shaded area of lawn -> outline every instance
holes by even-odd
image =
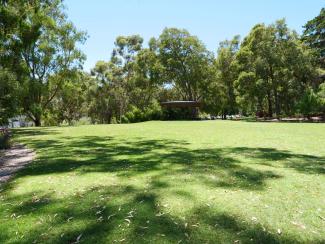
[[[94,173],[111,174],[120,181],[116,182],[106,182],[73,190],[73,193],[63,195],[52,185],[42,190],[19,194],[11,194],[17,186],[17,181],[13,181],[7,184],[2,192],[1,218],[7,221],[6,225],[0,224],[0,244],[10,240],[22,243],[71,243],[79,240],[86,243],[203,243],[289,243],[305,242],[297,236],[285,232],[279,234],[275,228],[251,221],[223,206],[212,206],[200,203],[196,192],[184,190],[182,186],[191,185],[200,186],[202,191],[218,189],[228,189],[232,191],[263,192],[267,190],[268,184],[284,177],[278,169],[282,168],[299,174],[320,175],[324,174],[325,157],[293,153],[289,151],[272,148],[229,147],[219,148],[192,148],[188,141],[167,139],[150,139],[143,137],[124,139],[108,136],[88,136],[70,137],[63,135],[49,139],[35,139],[35,135],[59,135],[57,129],[45,129],[37,131],[33,130],[19,130],[15,133],[32,147],[38,150],[39,156],[35,163],[18,173],[16,180],[24,179],[26,177],[54,177],[64,175],[81,178]],[[162,203],[160,197],[165,194],[173,194],[183,201],[198,203],[183,214],[175,214],[169,206]],[[312,243],[323,243],[325,240],[315,239]],[[135,180],[140,184],[130,184]]]
[[[213,211],[208,206],[192,209],[187,218],[183,218],[169,214],[167,209],[160,205],[154,192],[155,188],[148,189],[146,193],[141,190],[128,187],[114,188],[101,187],[89,189],[71,197],[65,198],[64,201],[52,199],[50,195],[43,195],[39,192],[32,197],[28,195],[22,196],[17,199],[7,199],[11,201],[24,201],[20,205],[12,209],[16,216],[36,216],[42,212],[42,217],[36,218],[37,223],[35,228],[30,229],[29,235],[24,236],[19,243],[73,243],[82,234],[81,242],[92,243],[120,242],[129,243],[181,243],[225,243],[231,240],[236,243],[239,239],[241,243],[297,243],[296,237],[285,235],[280,235],[265,229],[263,225],[251,223],[229,213]],[[123,204],[114,204],[109,197],[124,198],[124,194],[128,194],[128,200]],[[0,240],[2,244],[10,238],[4,230],[0,235]],[[118,234],[119,239],[110,239],[111,234]],[[33,197],[39,199],[38,203],[34,201]],[[97,200],[95,205],[93,199]]]
[[[34,148],[44,149],[47,151],[39,157],[41,164],[36,163],[27,169],[21,172],[19,176],[30,175],[38,175],[54,173],[61,173],[79,170],[84,173],[91,172],[121,172],[120,176],[133,176],[150,171],[156,171],[168,169],[168,165],[179,165],[183,167],[175,172],[167,172],[176,174],[189,171],[199,175],[209,172],[216,173],[222,171],[226,172],[228,176],[234,177],[239,183],[229,184],[229,187],[244,187],[255,189],[262,189],[265,179],[282,177],[270,171],[260,171],[255,169],[248,164],[242,162],[237,156],[254,159],[258,165],[263,165],[274,167],[291,168],[299,172],[313,174],[325,174],[325,157],[319,157],[311,155],[292,153],[286,150],[280,150],[273,148],[258,148],[240,147],[224,148],[202,149],[190,149],[186,146],[190,143],[180,140],[150,140],[143,138],[133,138],[133,140],[115,139],[113,137],[97,136],[86,136],[77,138],[61,137],[63,140],[37,140],[29,141],[28,144]],[[30,131],[18,131],[18,135],[20,134],[29,136]],[[227,185],[226,182],[220,182],[223,187]],[[123,159],[119,159],[118,156],[127,156]]]
[[[40,163],[36,163],[19,173],[19,177],[34,175],[39,175],[72,172],[86,173],[93,172],[117,172],[119,177],[134,177],[151,171],[155,171],[162,174],[174,175],[190,173],[195,177],[204,178],[204,183],[215,186],[248,188],[257,190],[263,188],[265,180],[274,178],[282,177],[270,171],[260,171],[246,165],[241,165],[241,161],[228,155],[236,153],[249,153],[257,151],[261,153],[267,149],[232,148],[220,149],[201,149],[191,150],[185,147],[186,142],[182,141],[160,140],[145,140],[138,137],[136,141],[118,140],[108,137],[90,136],[86,136],[77,140],[73,138],[69,138],[63,143],[54,140],[36,141],[28,143],[36,148],[45,148],[49,152],[39,158]],[[223,176],[227,175],[229,177],[223,177],[218,181],[210,180],[203,176],[207,173],[212,173]],[[302,159],[306,161],[315,160],[306,155],[295,155],[287,154],[287,157]],[[179,165],[178,170],[169,171],[169,166]],[[283,152],[271,152],[275,154],[283,155]],[[118,156],[127,156],[127,158],[119,159]],[[320,164],[324,163],[324,159],[320,159]],[[269,155],[268,149],[266,154]]]

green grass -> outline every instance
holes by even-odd
[[[219,121],[183,122],[151,122],[122,125],[106,125],[21,129],[15,131],[17,141],[26,143],[30,147],[36,149],[38,157],[33,164],[18,173],[16,177],[4,186],[0,193],[0,243],[69,243],[77,241],[84,243],[271,243],[325,243],[325,124],[298,124]]]

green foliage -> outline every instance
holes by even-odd
[[[41,125],[41,120],[46,110],[56,95],[62,88],[64,81],[80,68],[85,57],[81,51],[77,48],[77,45],[84,42],[86,37],[85,32],[79,32],[69,20],[64,12],[64,7],[61,0],[38,0],[34,1],[8,0],[1,7],[0,12],[3,14],[1,20],[1,26],[5,26],[1,31],[1,38],[0,48],[8,51],[1,54],[1,65],[4,65],[12,71],[16,76],[23,91],[20,95],[20,106],[25,114],[29,116],[37,126]],[[55,79],[56,76],[60,76],[60,79]]]
[[[259,24],[255,26],[244,40],[237,55],[238,67],[240,72],[236,83],[238,92],[240,95],[240,101],[245,107],[249,106],[249,110],[253,110],[261,112],[267,111],[269,118],[275,114],[278,118],[282,114],[291,114],[305,89],[306,85],[313,85],[316,74],[312,53],[299,39],[296,33],[288,28],[284,20],[279,20],[274,24],[267,26],[263,24]]]
[[[304,28],[302,39],[304,41],[311,47],[315,49],[320,64],[324,69],[325,67],[325,30],[324,32],[325,26],[325,8],[322,8],[319,15],[317,16],[313,19],[307,22]]]
[[[319,90],[317,94],[318,100],[319,100],[320,112],[324,113],[323,114],[324,120],[325,118],[325,83],[322,83],[319,88]]]
[[[299,110],[304,116],[309,117],[314,114],[318,112],[320,107],[320,101],[317,95],[313,90],[312,88],[308,87],[302,97],[301,100],[298,105]]]
[[[162,119],[162,111],[160,105],[156,101],[154,102],[144,109],[142,110],[134,106],[131,106],[131,108],[125,114],[122,118],[122,123],[133,123],[146,121],[153,120],[158,120]]]
[[[324,54],[324,8],[319,15],[307,23],[302,37],[288,28],[284,20],[279,20],[270,25],[256,24],[241,43],[238,36],[220,43],[215,57],[198,38],[184,29],[165,28],[158,38],[150,38],[147,48],[143,47],[143,39],[140,35],[117,36],[111,58],[107,61],[98,61],[89,75],[81,71],[85,57],[78,47],[86,41],[86,33],[79,31],[68,19],[61,0],[37,0],[33,1],[13,0],[4,0],[0,8],[0,124],[6,124],[9,118],[19,114],[24,114],[34,121],[35,125],[46,125],[75,124],[80,118],[88,116],[92,123],[129,123],[157,119],[184,119],[193,117],[193,109],[173,109],[162,112],[158,102],[176,100],[189,100],[201,102],[203,112],[223,116],[237,114],[250,115],[254,114],[265,117],[294,115],[298,108],[308,114],[312,106],[308,105],[312,100],[308,101],[308,87],[321,92],[323,88],[319,87],[319,70]],[[319,104],[317,113],[324,111],[323,106]]]
[[[0,125],[5,125],[8,123],[8,119],[13,117],[17,114],[18,110],[18,99],[19,91],[20,91],[18,82],[15,75],[7,69],[4,69],[0,67]]]
[[[166,28],[157,40],[157,50],[159,59],[163,67],[164,72],[163,76],[165,83],[175,86],[181,99],[184,100],[196,101],[202,99],[202,92],[201,92],[211,79],[211,74],[208,67],[212,65],[213,61],[212,54],[208,52],[200,40],[196,36],[190,35],[189,31],[173,28]]]
[[[60,124],[64,122],[68,123],[70,125],[75,121],[77,121],[84,116],[87,115],[87,93],[90,85],[91,79],[88,74],[81,72],[76,72],[74,75],[66,79],[61,88],[57,93],[53,100],[49,106],[48,110],[48,114],[50,114],[56,118],[56,124]],[[56,77],[51,77],[54,79],[63,79],[63,77],[58,76]]]
[[[9,130],[5,129],[0,129],[0,149],[6,149],[10,148],[12,143],[11,140],[11,134]],[[1,154],[0,156],[1,158]]]
[[[238,74],[238,69],[237,64],[236,55],[239,49],[239,43],[240,45],[239,36],[235,36],[231,41],[226,40],[226,41],[220,43],[218,51],[218,55],[215,63],[217,72],[216,80],[220,83],[220,85],[224,90],[224,96],[223,101],[220,109],[223,115],[232,115],[238,113],[238,107],[236,99],[235,88],[234,84],[237,78]]]

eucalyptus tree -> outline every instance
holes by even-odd
[[[118,110],[116,113],[118,121],[121,123],[122,116],[124,115],[132,98],[131,93],[134,92],[135,62],[136,57],[139,51],[142,49],[143,39],[140,35],[132,35],[130,36],[120,36],[116,38],[115,45],[110,62],[111,64],[111,86],[113,86],[116,104],[117,104]]]
[[[18,99],[21,86],[17,80],[22,77],[22,69],[20,52],[21,48],[16,38],[17,34],[22,31],[23,27],[20,23],[23,23],[26,19],[25,14],[26,10],[22,8],[20,12],[14,5],[14,1],[2,0],[0,7],[0,125],[7,124],[9,118],[13,117],[20,111]],[[25,3],[21,0],[16,0],[16,5]]]
[[[287,27],[284,20],[279,20],[274,24],[267,26],[263,24],[259,24],[255,26],[244,40],[238,53],[237,58],[240,72],[237,81],[237,90],[241,95],[242,103],[250,106],[254,111],[254,106],[257,110],[262,111],[266,108],[269,117],[274,115],[279,116],[283,113],[289,114],[293,112],[301,95],[307,87],[313,82],[315,73],[313,56],[309,48],[304,45],[300,40],[298,35]]]
[[[210,78],[207,67],[213,65],[213,56],[205,47],[197,37],[192,35],[187,31],[183,29],[170,28],[166,28],[159,37],[156,42],[159,59],[163,68],[165,83],[172,85],[175,87],[180,95],[180,99],[187,100],[198,100],[202,99],[202,95],[201,91],[206,85]]]
[[[319,15],[317,16],[313,19],[307,22],[305,26],[304,25],[304,30],[302,38],[309,46],[316,49],[317,56],[319,61],[319,64],[323,67],[321,68],[325,68],[325,8],[322,8]]]
[[[236,55],[239,49],[240,40],[240,36],[236,36],[231,40],[226,40],[220,43],[219,46],[215,63],[217,71],[217,80],[220,84],[225,90],[225,98],[221,107],[222,113],[224,117],[228,114],[234,114],[238,112],[235,91],[235,82],[238,76],[238,69],[237,64]]]
[[[111,68],[112,66],[110,62],[98,61],[95,66],[91,71],[92,79],[87,96],[88,102],[88,113],[93,123],[111,123],[112,119],[115,115],[116,110],[117,110],[116,106],[115,97],[115,88],[112,83],[112,75]]]
[[[158,59],[158,55],[155,49],[151,43],[148,48],[143,49],[139,51],[136,57],[134,65],[134,77],[132,80],[132,90],[130,96],[130,102],[141,110],[144,111],[154,102],[158,99],[159,93],[160,88],[162,87],[163,67]]]
[[[57,125],[66,122],[70,125],[75,121],[77,121],[81,118],[87,116],[88,109],[87,96],[89,92],[90,86],[93,85],[93,80],[90,75],[84,72],[80,71],[79,72],[75,72],[75,74],[67,79],[65,81],[55,97],[50,104],[44,116],[44,122],[48,125]],[[53,79],[61,79],[61,77],[50,77]]]
[[[85,41],[87,35],[83,32],[79,32],[72,23],[68,20],[61,0],[33,0],[23,1],[9,0],[5,2],[4,8],[9,11],[13,12],[22,17],[19,19],[17,27],[7,42],[10,48],[10,52],[15,54],[12,60],[12,68],[17,63],[19,67],[12,69],[15,73],[22,89],[21,100],[21,105],[24,113],[30,117],[34,122],[36,126],[40,126],[44,113],[58,92],[62,87],[64,80],[80,68],[85,57],[81,51],[77,48],[77,44]],[[56,77],[60,76],[60,79],[53,79],[52,76]]]

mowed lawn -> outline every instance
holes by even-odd
[[[70,243],[74,242],[89,243],[325,243],[325,124],[267,123],[224,121],[198,121],[160,122],[156,121],[134,124],[110,125],[94,125],[73,127],[32,128],[15,130],[16,140],[25,143],[37,151],[37,158],[33,164],[18,173],[15,178],[5,185],[0,186],[0,243]]]

